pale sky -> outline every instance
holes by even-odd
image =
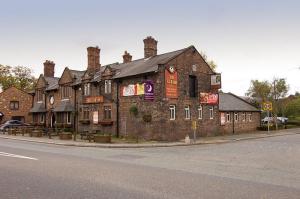
[[[63,70],[67,66],[73,69],[85,70],[87,63],[86,50],[87,46],[99,46],[101,50],[101,65],[117,62],[122,62],[122,56],[125,50],[131,53],[134,59],[143,58],[143,39],[150,34],[158,40],[158,54],[180,49],[193,45],[200,51],[203,51],[218,64],[217,71],[222,73],[222,86],[224,91],[242,95],[248,90],[251,79],[270,80],[274,77],[286,78],[291,88],[290,93],[300,90],[300,8],[300,1],[292,0],[279,1],[263,0],[227,0],[222,1],[212,0],[188,0],[184,1],[168,0],[154,0],[150,1],[136,0],[119,1],[115,0],[105,1],[87,0],[83,1],[59,0],[44,1],[40,0],[28,0],[24,1],[12,0],[8,1],[0,0],[0,64],[13,66],[20,65],[31,67],[37,77],[43,70],[43,62],[47,59],[56,62],[56,76],[60,76]]]

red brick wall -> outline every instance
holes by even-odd
[[[32,108],[32,102],[33,98],[32,95],[20,90],[13,87],[11,87],[1,93],[0,94],[0,110],[4,115],[1,122],[4,122],[11,119],[16,116],[24,117],[24,122],[28,123],[32,123],[32,118],[29,114],[30,109]],[[18,101],[19,103],[19,109],[17,110],[10,110],[10,101]]]

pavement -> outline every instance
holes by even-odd
[[[103,148],[56,145],[8,139],[0,139],[0,198],[11,199],[81,199],[85,198],[106,199],[204,199],[270,199],[299,199],[300,193],[300,140],[299,129],[294,129],[283,135],[247,140],[225,144],[212,144],[165,147],[133,148]]]
[[[50,139],[47,137],[43,137],[39,138],[17,135],[8,135],[0,134],[0,139],[8,139],[39,143],[59,145],[69,146],[86,147],[112,148],[138,148],[159,147],[163,147],[186,146],[192,145],[211,144],[217,144],[254,139],[266,138],[267,137],[281,136],[300,133],[300,128],[296,128],[294,129],[288,129],[276,131],[270,131],[270,133],[263,131],[256,131],[254,132],[223,136],[209,137],[204,137],[198,138],[195,143],[193,140],[188,144],[184,142],[184,140],[177,142],[163,142],[129,143],[107,143],[109,144],[103,143],[92,143],[85,141],[79,140],[81,141]]]

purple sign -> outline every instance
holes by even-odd
[[[148,80],[145,82],[144,91],[144,99],[147,100],[154,100],[154,85],[152,80]]]

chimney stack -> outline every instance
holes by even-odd
[[[98,46],[94,47],[89,47],[87,48],[88,64],[87,70],[90,72],[94,72],[98,70],[99,70],[100,66],[101,66],[100,63],[100,50]]]
[[[54,74],[55,70],[54,72],[55,67],[55,63],[53,61],[47,60],[44,62],[44,76],[47,77],[54,77]]]
[[[147,38],[143,40],[144,42],[144,58],[148,58],[154,56],[158,55],[157,54],[157,39],[156,41],[153,37],[149,36]]]
[[[123,57],[123,63],[128,63],[132,61],[132,56],[126,51],[125,50]]]

